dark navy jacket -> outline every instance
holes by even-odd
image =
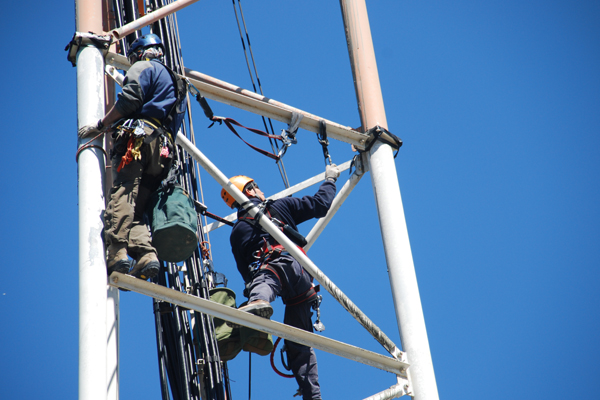
[[[336,194],[336,187],[334,182],[325,181],[314,196],[305,196],[301,198],[287,197],[276,200],[268,207],[273,210],[281,217],[282,221],[297,231],[297,225],[312,218],[323,218],[327,213]],[[268,234],[262,231],[261,226],[255,227],[250,222],[239,219],[247,215],[247,211],[243,209],[238,212],[238,221],[234,224],[230,238],[233,253],[238,269],[246,283],[250,281],[251,277],[247,266],[256,260],[253,256],[254,252],[262,247],[264,236],[271,244],[275,243],[274,239]],[[249,200],[255,204],[261,203],[257,197]]]
[[[176,92],[172,78],[165,66],[156,60],[149,61],[139,61],[133,64],[126,74],[122,91],[119,95],[115,106],[118,111],[127,118],[155,118],[163,122],[176,101]],[[175,137],[183,120],[185,111],[175,116],[171,126],[167,127]]]

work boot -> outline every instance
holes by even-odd
[[[108,249],[107,264],[107,273],[109,277],[113,272],[126,273],[130,270],[131,264],[127,254],[127,245],[118,243],[109,245]]]
[[[263,318],[270,319],[273,313],[273,309],[269,302],[262,300],[258,299],[251,302],[238,308],[238,310],[247,312],[251,314],[259,316]],[[226,323],[233,328],[240,327],[240,325],[229,321]]]
[[[155,253],[153,252],[148,252],[141,257],[134,266],[130,274],[137,278],[145,280],[151,279],[158,274],[160,267],[160,263]]]

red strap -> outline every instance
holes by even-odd
[[[310,287],[308,290],[303,293],[299,295],[284,301],[285,306],[293,306],[301,304],[310,300],[317,295],[316,291],[314,287]]]
[[[230,130],[239,138],[250,147],[262,154],[268,157],[277,161],[280,159],[280,156],[274,154],[267,151],[254,146],[247,142],[240,136],[232,125],[235,125],[241,127],[259,135],[278,140],[282,140],[281,136],[272,135],[260,130],[246,127],[231,118],[221,118],[217,119],[215,118],[216,121],[223,121]]]

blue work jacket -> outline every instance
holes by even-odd
[[[154,118],[163,123],[177,100],[176,91],[173,80],[166,67],[157,60],[139,61],[133,64],[126,74],[122,90],[118,97],[115,107],[125,118],[144,118],[149,119]],[[166,126],[175,137],[183,120],[185,113],[185,109],[180,113],[176,113],[170,126]]]
[[[305,196],[301,198],[291,197],[286,197],[276,200],[270,204],[269,210],[274,210],[284,222],[297,231],[297,225],[312,218],[321,218],[326,215],[336,194],[336,186],[333,182],[325,181],[314,196]],[[264,238],[271,244],[276,243],[274,239],[259,226],[255,226],[240,218],[246,216],[248,211],[241,209],[238,213],[238,220],[233,226],[230,238],[232,250],[238,269],[247,284],[252,278],[248,268],[250,264],[256,260],[253,254],[263,246]],[[257,198],[249,198],[251,202],[256,205],[262,202]]]

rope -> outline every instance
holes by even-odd
[[[281,339],[280,337],[275,341],[273,349],[270,355],[270,362],[273,369],[279,376],[286,378],[294,378],[294,374],[286,374],[279,371],[276,367],[274,361],[274,355],[277,347]]]
[[[81,152],[84,150],[88,148],[96,148],[100,150],[101,150],[104,155],[105,159],[105,163],[108,163],[108,156],[104,148],[98,145],[92,144],[93,141],[97,139],[104,134],[104,132],[100,132],[100,133],[90,140],[81,146],[79,148],[76,153],[76,161],[78,164],[78,158]]]

